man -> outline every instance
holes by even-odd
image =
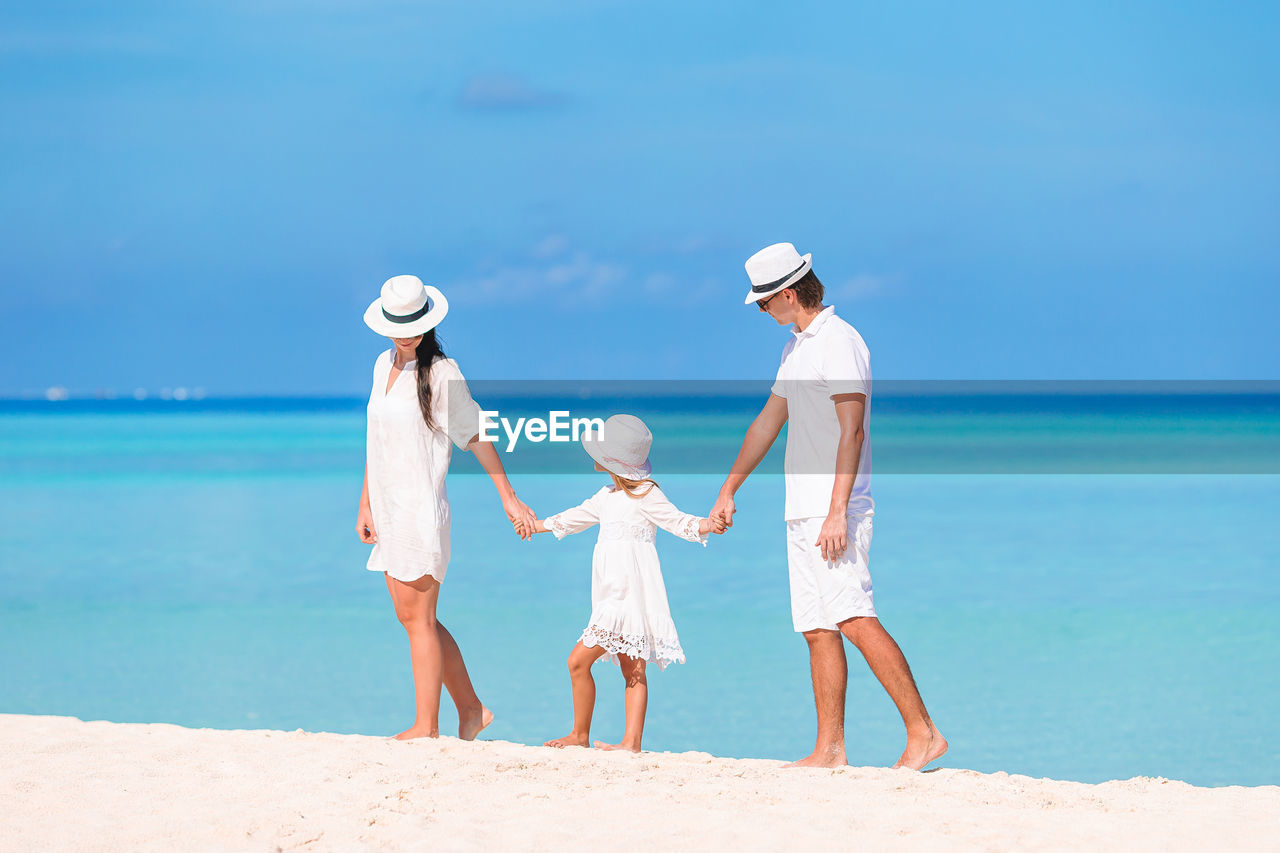
[[[868,399],[871,392],[870,353],[858,332],[822,303],[824,289],[811,267],[811,255],[800,256],[791,243],[778,243],[757,252],[744,264],[752,285],[746,299],[782,325],[792,324],[794,337],[787,343],[769,399],[749,429],[710,515],[732,526],[735,493],[769,450],[784,425],[790,420],[785,461],[787,544],[793,626],[808,642],[818,725],[814,753],[790,766],[836,767],[847,764],[844,739],[845,698],[848,672],[842,636],[857,647],[895,704],[906,726],[907,745],[895,766],[919,770],[946,752],[947,743],[930,719],[902,651],[876,618],[868,562],[874,506],[869,487],[870,467]]]

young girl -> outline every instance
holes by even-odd
[[[598,748],[640,751],[647,700],[646,663],[652,661],[662,668],[685,659],[670,613],[654,541],[655,525],[685,539],[705,544],[708,532],[724,533],[724,524],[680,512],[651,479],[648,452],[653,438],[643,422],[630,414],[609,417],[599,440],[583,439],[584,447],[596,462],[595,470],[609,473],[613,481],[582,504],[533,523],[533,532],[552,532],[559,539],[599,523],[600,529],[592,560],[592,612],[588,624],[567,660],[573,688],[574,724],[571,734],[546,742],[547,747],[588,746],[595,699],[595,685],[590,666],[603,656],[619,665],[625,681],[625,734],[620,744],[593,743]],[[522,522],[515,521],[516,530],[523,535]]]

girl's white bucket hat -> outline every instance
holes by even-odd
[[[416,275],[398,275],[389,279],[383,284],[380,297],[371,304],[364,314],[364,322],[377,334],[392,338],[410,338],[422,335],[439,324],[448,313],[448,301],[437,288],[425,285]]]
[[[582,439],[583,448],[601,467],[625,479],[641,480],[650,476],[652,469],[648,456],[652,441],[652,434],[642,420],[635,416],[627,414],[616,414],[606,420],[599,439],[594,438],[590,430]]]
[[[745,268],[751,282],[751,288],[746,297],[745,304],[751,304],[780,291],[793,284],[811,269],[811,253],[801,257],[792,243],[785,242],[771,245],[752,255],[745,263]]]

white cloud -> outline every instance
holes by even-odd
[[[665,295],[670,293],[675,289],[677,282],[673,275],[663,272],[658,272],[648,275],[643,284],[643,289],[647,295],[656,297]]]
[[[892,277],[861,273],[837,286],[829,289],[831,299],[861,300],[882,292],[893,285],[896,280]]]
[[[555,108],[563,105],[566,99],[563,95],[538,88],[522,77],[506,74],[477,74],[468,79],[458,97],[458,105],[466,110],[491,111],[529,110]]]
[[[451,300],[481,304],[548,302],[569,306],[597,302],[629,287],[632,297],[656,302],[677,296],[687,304],[721,302],[730,294],[737,299],[739,286],[727,284],[724,278],[655,268],[641,261],[639,270],[634,264],[600,256],[575,246],[566,234],[552,233],[539,240],[522,256],[490,259],[479,264],[473,272],[455,279],[446,290]]]
[[[514,263],[490,263],[475,273],[452,284],[447,292],[463,302],[483,303],[543,301],[551,300],[565,304],[597,301],[626,280],[629,272],[623,265],[598,258],[583,250],[571,250],[569,240],[561,235],[551,235],[539,242],[524,260]]]
[[[537,258],[547,258],[554,257],[563,253],[569,248],[569,241],[567,237],[561,234],[551,234],[546,237],[535,246],[532,252],[533,256]]]
[[[156,55],[171,52],[163,42],[143,35],[125,33],[74,31],[11,30],[6,32],[0,32],[0,54],[43,55],[47,56],[108,54],[123,55]]]

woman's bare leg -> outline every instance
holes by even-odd
[[[640,751],[647,704],[647,695],[646,662],[642,659],[633,658],[625,655],[619,655],[620,668],[625,681],[625,728],[624,737],[619,744],[606,744],[600,741],[594,743],[595,747],[606,750],[628,750],[634,752]]]
[[[443,672],[443,654],[435,616],[440,586],[438,581],[428,575],[408,583],[397,580],[387,575],[387,583],[398,618],[408,635],[415,692],[416,717],[412,727],[396,735],[396,739],[438,736],[438,715]]]
[[[574,646],[568,659],[568,665],[572,686],[574,717],[574,727],[569,735],[544,742],[545,746],[561,748],[568,746],[588,747],[590,729],[596,695],[595,683],[591,670],[592,664],[606,652],[600,646],[586,647],[579,643]]]
[[[482,704],[473,686],[457,643],[443,624],[436,621],[443,662],[442,680],[457,709],[459,720],[458,735],[461,740],[474,740],[479,733],[493,721],[493,713]]]

